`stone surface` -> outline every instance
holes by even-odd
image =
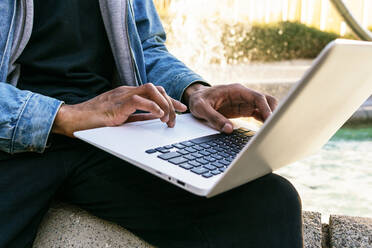
[[[55,248],[59,247],[68,248],[72,247],[77,248],[92,248],[96,247],[105,248],[150,248],[152,247],[128,231],[115,224],[99,219],[80,209],[72,206],[61,204],[53,206],[45,216],[39,229],[33,248]]]
[[[119,248],[151,248],[151,246],[123,228],[110,222],[99,219],[76,207],[64,204],[55,204],[48,212],[44,218],[38,232],[33,248],[55,248],[59,247],[68,248],[102,247]],[[312,212],[304,212],[303,216],[304,222],[304,230],[305,248],[317,248],[321,247],[321,229],[320,214]]]
[[[354,217],[345,216],[331,215],[329,220],[330,238],[330,248],[354,248],[358,247],[365,248],[372,248],[372,218],[368,218]]]
[[[322,235],[322,231],[321,214],[316,212],[303,212],[303,221],[304,227],[303,225],[304,244],[304,248],[319,248],[321,247]]]

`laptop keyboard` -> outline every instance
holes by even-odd
[[[158,158],[166,161],[205,178],[210,178],[224,172],[229,166],[238,153],[240,152],[253,135],[252,131],[244,128],[234,129],[233,134],[225,134],[223,133],[206,136],[174,144],[147,150],[145,152],[149,154],[157,154]]]

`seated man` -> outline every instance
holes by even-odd
[[[188,108],[194,116],[206,120],[218,130],[228,133],[232,133],[232,125],[228,118],[244,116],[251,116],[263,121],[269,116],[276,106],[276,101],[273,97],[264,95],[239,85],[211,86],[170,54],[165,47],[165,35],[154,6],[151,0],[27,0],[23,1],[5,0],[0,3],[0,231],[0,247],[31,247],[41,220],[53,199],[58,199],[78,206],[101,218],[118,223],[150,243],[158,247],[302,247],[301,203],[298,194],[291,184],[281,177],[271,174],[223,194],[209,199],[190,194],[90,145],[73,138],[73,131],[106,126],[115,126],[130,121],[158,118],[171,128],[176,124],[176,111],[183,112]]]

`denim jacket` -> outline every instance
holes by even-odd
[[[48,138],[56,115],[62,103],[59,100],[31,92],[17,89],[16,85],[20,71],[20,66],[14,63],[22,52],[30,37],[32,29],[33,11],[33,0],[0,0],[0,150],[10,154],[24,152],[37,152],[42,153],[45,149]],[[197,81],[205,82],[202,78],[193,72],[168,52],[164,44],[166,37],[152,0],[99,0],[107,34],[112,47],[116,65],[116,69],[120,82],[126,82],[130,76],[136,80],[135,84],[139,85],[148,82],[163,86],[167,92],[172,98],[180,100],[185,89],[191,84]],[[128,76],[128,65],[134,74]]]

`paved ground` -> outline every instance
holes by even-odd
[[[311,66],[312,60],[293,60],[291,61],[264,63],[252,63],[244,65],[210,65],[200,68],[193,68],[198,73],[204,77],[209,82],[213,84],[230,83],[261,83],[284,82],[295,82],[300,79],[305,72]]]

